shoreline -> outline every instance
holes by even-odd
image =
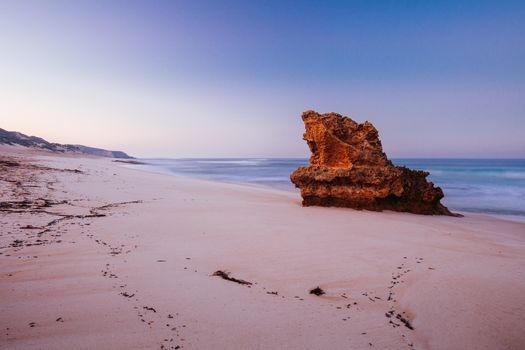
[[[524,346],[525,280],[525,224],[474,214],[462,218],[412,215],[407,213],[358,211],[344,208],[301,207],[299,195],[286,191],[154,173],[115,164],[108,159],[67,157],[2,148],[2,156],[18,157],[22,166],[6,168],[2,184],[2,211],[0,243],[0,349],[78,348],[119,349],[196,349],[209,348],[250,349],[282,348],[291,349],[392,349],[519,349]],[[218,271],[228,272],[232,278],[253,283],[247,286],[212,275]],[[320,296],[309,294],[317,285],[327,294]]]
[[[117,164],[120,166],[130,169],[142,171],[149,173],[185,178],[204,181],[208,181],[229,184],[250,187],[264,189],[270,189],[282,192],[297,194],[300,199],[300,191],[296,188],[289,190],[275,186],[252,182],[231,181],[194,176],[174,173],[169,170],[164,170],[159,167],[147,163],[147,158],[140,158],[139,160],[145,162],[137,165],[133,164]],[[501,220],[521,223],[525,223],[525,216],[510,214],[496,214],[479,211],[466,211],[449,207],[454,212],[466,216],[464,215],[484,216]],[[252,158],[255,159],[263,159],[261,158]]]

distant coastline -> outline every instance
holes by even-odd
[[[8,131],[0,128],[0,144],[15,145],[37,149],[42,149],[54,152],[63,153],[74,153],[85,154],[102,157],[126,159],[134,159],[123,151],[115,151],[98,148],[75,144],[64,144],[48,142],[48,141],[40,137],[34,136],[29,136],[16,131]]]

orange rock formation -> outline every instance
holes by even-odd
[[[306,130],[304,137],[312,153],[309,166],[299,168],[291,174],[291,180],[301,191],[304,207],[313,205],[347,207],[377,211],[390,210],[424,214],[453,215],[439,200],[444,196],[442,190],[426,180],[428,172],[411,170],[405,167],[394,166],[383,151],[377,129],[369,122],[359,124],[349,118],[336,113],[320,114],[314,111],[306,111],[302,116]]]

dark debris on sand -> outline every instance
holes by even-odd
[[[230,276],[230,273],[221,270],[217,270],[211,275],[213,276],[217,276],[222,278],[223,279],[233,282],[243,285],[251,285],[254,283],[239,279],[235,278]]]
[[[325,291],[318,286],[317,287],[311,290],[310,289],[310,294],[313,294],[317,296],[320,296],[325,294]]]

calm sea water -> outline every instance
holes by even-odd
[[[443,203],[450,208],[454,210],[507,216],[520,221],[525,221],[525,160],[493,159],[396,159],[392,161],[397,165],[404,165],[412,169],[426,170],[430,172],[429,179],[444,190],[445,196]],[[309,159],[273,159],[269,158],[229,159],[214,159],[144,159],[148,164],[139,167],[148,170],[158,172],[237,183],[244,183],[267,186],[290,191],[295,191],[294,187],[289,180],[289,176],[298,166],[307,164]]]

